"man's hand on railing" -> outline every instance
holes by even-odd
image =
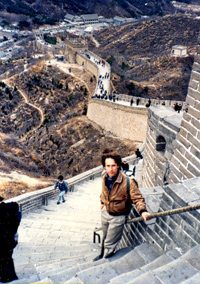
[[[143,212],[141,215],[144,221],[146,221],[150,219],[151,217],[150,213],[148,212]]]

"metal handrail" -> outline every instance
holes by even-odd
[[[195,205],[190,205],[183,207],[170,210],[159,212],[150,213],[148,220],[155,218],[166,216],[177,214],[178,214],[195,210],[200,209],[200,204],[193,204]],[[144,221],[143,217],[142,216],[131,219],[129,219],[128,218],[127,223],[133,223],[137,222]]]

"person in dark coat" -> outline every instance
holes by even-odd
[[[138,97],[136,100],[136,105],[138,106],[140,102],[140,99]]]
[[[139,149],[137,148],[135,152],[137,158],[143,159],[143,157]]]
[[[21,220],[21,213],[19,210],[19,205],[15,202],[11,202],[7,203],[3,202],[4,198],[0,195],[0,282],[5,283],[18,279],[18,278],[15,271],[13,259],[12,257],[13,251],[17,244],[18,243],[16,239],[17,230]]]

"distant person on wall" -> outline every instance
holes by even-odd
[[[122,163],[121,156],[117,153],[109,150],[105,150],[102,156],[102,164],[105,170],[102,175],[102,192],[100,197],[101,207],[101,222],[102,224],[103,236],[101,254],[96,257],[93,261],[96,261],[102,258],[108,258],[114,255],[117,246],[122,236],[124,225],[132,207],[132,203],[134,203],[136,209],[142,216],[145,221],[149,218],[149,214],[147,211],[144,199],[139,190],[136,182],[132,179],[128,177],[121,171],[121,167]]]
[[[149,108],[151,104],[151,101],[150,98],[146,104],[146,107]]]
[[[138,106],[140,102],[140,99],[138,97],[136,100],[136,105]]]
[[[178,104],[177,111],[179,114],[182,109],[182,105],[180,104]]]
[[[129,172],[129,166],[128,162],[124,161],[123,161],[121,165],[121,169],[125,174],[128,170]]]
[[[18,242],[17,237],[17,230],[21,220],[21,213],[19,210],[19,205],[15,202],[11,202],[7,203],[3,202],[4,198],[0,195],[0,282],[5,283],[10,282],[14,280],[17,280],[18,278],[15,271],[13,259],[12,257],[13,251],[16,246]]]
[[[58,199],[57,204],[60,204],[62,202],[64,203],[65,202],[65,198],[64,197],[68,190],[68,183],[64,181],[64,177],[61,175],[59,175],[57,179],[57,182],[55,184],[54,189],[58,189],[59,191]]]
[[[133,104],[133,98],[131,98],[130,102],[130,106],[134,105]]]
[[[143,157],[139,149],[137,148],[135,152],[137,158],[143,159]]]
[[[177,111],[178,111],[178,103],[175,103],[174,106],[174,110]]]

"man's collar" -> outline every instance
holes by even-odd
[[[122,174],[121,170],[120,170],[116,180],[115,182],[120,183],[122,182]]]
[[[115,182],[120,183],[122,182],[122,173],[120,169],[119,172],[115,181]],[[108,176],[106,172],[103,174],[103,177],[104,179]]]

